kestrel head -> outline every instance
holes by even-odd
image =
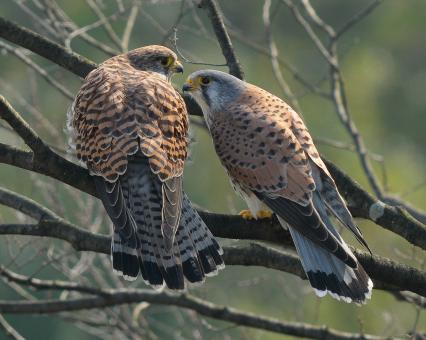
[[[206,118],[223,111],[227,106],[229,104],[238,98],[245,89],[248,84],[231,75],[224,72],[213,70],[199,70],[189,75],[182,89],[185,94],[189,94],[198,104],[201,107]]]
[[[158,45],[151,45],[149,46],[142,47],[131,51],[126,54],[132,66],[139,70],[155,72],[165,76],[169,80],[174,73],[183,73],[183,65],[179,62],[175,53],[166,47]]]

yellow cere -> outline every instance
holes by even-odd
[[[193,79],[191,78],[187,78],[186,83],[190,85],[192,90],[200,88],[201,78],[200,76],[197,77]]]

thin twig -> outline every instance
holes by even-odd
[[[267,38],[270,53],[271,57],[271,64],[273,69],[273,73],[277,81],[283,92],[288,99],[292,107],[301,115],[301,109],[298,102],[291,89],[289,85],[285,80],[281,71],[278,59],[278,51],[277,47],[273,38],[271,26],[270,15],[271,0],[265,0],[263,8],[263,14],[262,16]]]
[[[302,16],[298,9],[291,0],[282,0],[290,9],[296,19],[305,30],[318,49],[329,64],[330,74],[330,80],[332,91],[332,101],[335,107],[337,113],[342,123],[349,133],[353,141],[361,162],[361,164],[371,187],[378,198],[382,199],[383,195],[380,186],[368,157],[367,151],[363,140],[354,122],[351,120],[348,107],[344,83],[340,69],[337,51],[337,43],[336,34],[333,28],[327,24],[319,17],[309,0],[300,1],[311,22],[321,29],[327,34],[330,41],[329,47],[326,48],[314,31],[307,20]]]
[[[99,20],[83,27],[76,27],[73,31],[69,33],[64,42],[66,48],[72,50],[71,44],[73,39],[80,37],[87,41],[87,42],[100,49],[104,52],[111,56],[117,55],[121,51],[110,48],[108,45],[101,43],[87,34],[87,32],[98,27],[102,25],[103,21]],[[117,14],[114,15],[110,17],[117,16]]]
[[[50,84],[68,99],[73,100],[74,97],[71,92],[55,79],[49,75],[47,71],[34,62],[20,51],[19,49],[11,47],[10,45],[3,43],[5,42],[0,41],[0,48],[1,48],[11,53],[16,56],[16,57],[34,70]]]
[[[10,85],[8,81],[0,78],[0,86],[6,89],[8,95],[18,102],[20,106],[21,106],[28,112],[33,116],[36,121],[36,127],[42,128],[52,136],[56,142],[62,141],[62,137],[55,126],[45,117],[41,113],[36,107],[27,101],[21,93],[17,89]]]
[[[384,1],[382,0],[374,0],[372,2],[359,12],[357,13],[344,24],[341,28],[336,31],[335,38],[336,40],[340,38],[340,36],[347,32],[349,30],[355,25],[360,22],[363,18],[367,16],[379,5]]]
[[[185,63],[199,65],[214,66],[218,67],[227,66],[227,64],[216,64],[204,62],[199,62],[193,61],[184,56],[181,51],[180,51],[177,43],[178,39],[177,35],[178,29],[176,28],[174,28],[173,38],[171,40],[173,44],[173,46],[175,50],[178,55]]]
[[[121,48],[123,52],[127,52],[128,50],[130,38],[137,18],[139,10],[139,6],[135,4],[131,8],[122,37],[121,42]]]
[[[102,24],[107,34],[113,43],[121,50],[122,46],[120,39],[116,33],[115,32],[108,19],[103,12],[99,7],[95,1],[91,0],[85,0],[88,5],[97,16],[99,20],[101,20]]]
[[[60,290],[73,291],[83,293],[98,295],[108,295],[108,292],[100,289],[81,285],[77,283],[73,282],[69,282],[58,280],[41,280],[36,278],[23,275],[14,272],[8,269],[4,266],[0,264],[0,275],[4,277],[8,280],[22,285],[30,286],[39,290]]]
[[[3,316],[3,315],[0,314],[0,326],[3,330],[6,336],[12,339],[19,340],[25,340],[25,338],[18,333]]]

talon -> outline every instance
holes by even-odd
[[[261,210],[259,211],[258,211],[256,215],[258,216],[256,217],[260,219],[271,218],[273,214],[273,212],[272,211],[266,210]]]
[[[250,210],[243,210],[239,212],[239,214],[242,218],[247,220],[251,220],[255,218],[251,213]]]

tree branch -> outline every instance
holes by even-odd
[[[96,64],[89,60],[71,51],[66,49],[62,46],[40,35],[13,22],[0,17],[0,37],[27,49],[28,49],[41,56],[84,78],[90,71],[96,68]]]
[[[45,280],[24,276],[11,271],[1,266],[0,274],[10,281],[32,287],[38,290],[55,290],[72,291],[97,295],[95,298],[82,298],[70,300],[61,300],[57,301],[51,300],[38,302],[36,306],[32,304],[26,304],[22,308],[22,302],[18,300],[19,310],[11,311],[11,313],[52,313],[59,312],[58,308],[68,312],[70,307],[74,310],[97,308],[125,303],[134,303],[147,302],[168,305],[175,305],[193,310],[203,315],[241,325],[263,329],[279,333],[303,337],[326,339],[383,339],[380,337],[350,333],[342,332],[322,326],[316,326],[303,323],[286,322],[242,312],[232,308],[219,306],[186,294],[174,294],[166,292],[155,292],[151,290],[137,289],[128,291],[94,288],[72,282]],[[0,310],[7,307],[0,300]],[[127,294],[136,300],[127,300]],[[48,308],[39,306],[46,303]],[[22,311],[29,308],[33,310]],[[88,302],[94,302],[93,306]],[[121,296],[116,299],[116,295]]]
[[[7,336],[11,339],[20,340],[24,340],[24,337],[21,336],[7,321],[1,314],[0,316],[0,326],[4,331],[6,335]]]
[[[111,290],[108,295],[95,297],[77,298],[61,300],[17,301],[0,301],[0,313],[23,314],[48,314],[62,312],[68,312],[86,309],[102,308],[126,304],[145,302],[163,305],[172,305],[192,310],[202,315],[216,319],[234,323],[240,325],[262,329],[278,333],[314,339],[331,339],[335,340],[346,339],[385,339],[381,337],[371,335],[342,332],[323,326],[318,326],[294,322],[286,322],[271,318],[242,312],[233,308],[222,306],[217,306],[211,303],[186,294],[173,294],[166,292],[158,293],[151,290],[135,289],[128,289],[124,290]]]
[[[202,7],[206,8],[209,17],[212,23],[213,28],[220,45],[223,54],[227,62],[228,67],[231,74],[238,78],[242,79],[244,78],[244,74],[240,64],[235,54],[233,46],[230,38],[223,21],[223,17],[219,6],[215,0],[202,0]]]
[[[91,251],[106,254],[110,254],[110,236],[97,234],[86,231],[60,218],[56,221],[42,220],[35,224],[6,224],[0,225],[0,235],[21,235],[50,237],[60,239],[69,243],[78,251]],[[376,284],[376,288],[391,290],[410,291],[426,297],[426,274],[412,267],[406,266],[384,258],[357,250],[356,255]],[[248,246],[224,247],[225,254],[224,259],[226,263],[230,265],[261,266],[291,273],[305,279],[306,278],[297,256],[284,251],[280,251],[260,244],[252,244]],[[214,235],[233,239],[233,234],[237,229],[235,225],[223,226],[219,233],[214,226],[209,226]],[[242,239],[244,235],[251,240],[253,235],[249,235],[242,227],[236,239]],[[228,227],[232,228],[232,233],[224,234]],[[286,236],[287,244],[291,242],[290,235]]]

